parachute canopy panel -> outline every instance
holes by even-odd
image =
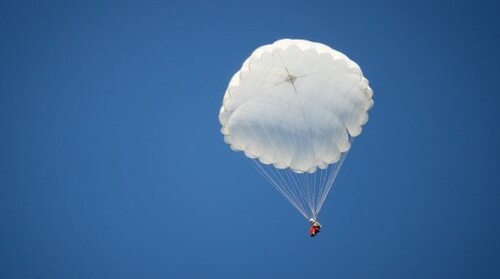
[[[229,144],[233,150],[244,152],[246,156],[267,165],[271,164],[278,169],[289,169],[297,173],[314,173],[318,168],[324,169],[340,160],[343,154],[349,150],[351,139],[359,135],[368,119],[368,110],[373,106],[372,91],[359,66],[343,54],[323,44],[302,40],[283,39],[272,44],[260,47],[245,61],[241,69],[233,76],[225,93],[219,117],[225,142]]]

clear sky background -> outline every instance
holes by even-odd
[[[0,6],[0,278],[308,278],[500,278],[499,72],[500,56],[499,1],[186,1],[1,1]],[[217,116],[228,81],[255,48],[282,38],[301,38],[325,43],[349,56],[361,66],[374,91],[375,105],[362,135],[356,141],[323,208],[320,220],[325,227],[319,237],[309,238],[307,221],[254,170],[250,163],[223,142]]]

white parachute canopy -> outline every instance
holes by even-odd
[[[359,66],[343,54],[323,44],[303,40],[281,39],[272,44],[260,47],[244,62],[242,67],[232,78],[225,93],[219,117],[225,142],[235,151],[243,151],[245,155],[253,161],[260,172],[306,219],[316,219],[344,159],[351,146],[352,139],[360,134],[363,126],[368,120],[368,110],[373,106],[372,91]]]

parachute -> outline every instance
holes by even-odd
[[[232,78],[225,93],[219,115],[219,119],[224,140],[234,151],[241,151],[252,161],[259,172],[307,219],[316,219],[355,137],[361,134],[362,127],[368,120],[368,112],[373,105],[373,92],[359,66],[345,55],[323,44],[305,40],[283,39],[256,49]]]

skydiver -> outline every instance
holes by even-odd
[[[309,230],[310,236],[313,237],[318,233],[320,232],[321,228],[321,224],[315,220],[314,219],[310,219],[309,221],[311,225],[310,229]]]

